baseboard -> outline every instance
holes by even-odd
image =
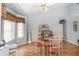
[[[28,43],[23,43],[21,44],[16,44],[19,46],[27,44]]]
[[[76,43],[66,39],[65,41],[67,41],[67,42],[72,44],[76,46],[78,46],[78,44],[76,44]]]

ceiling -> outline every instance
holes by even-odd
[[[9,12],[14,12],[16,14],[25,16],[26,15],[22,8],[16,3],[7,3],[6,5],[8,13]]]
[[[22,3],[17,4],[24,10],[27,15],[39,13],[41,13],[41,12],[40,8],[41,4],[35,4],[31,3],[31,4]],[[51,9],[58,8],[63,8],[64,6],[64,8],[68,6],[70,4],[68,3],[57,3],[49,5],[47,3],[48,7],[48,11],[50,12],[54,10]]]
[[[37,4],[33,3],[35,4],[31,3],[32,4],[28,3],[30,4],[24,3],[7,3],[7,8],[11,9],[13,11],[18,14],[24,15],[28,15],[41,13],[40,9],[40,5],[42,4]],[[56,3],[53,5],[54,4],[48,5],[47,3],[48,7],[49,12],[53,11],[54,8],[64,8],[70,5],[70,3]]]

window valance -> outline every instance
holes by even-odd
[[[6,4],[5,3],[1,3],[1,18],[4,19],[6,18]]]
[[[15,22],[17,19],[18,18],[14,15],[8,12],[7,12],[6,16],[7,14],[6,20]]]
[[[23,18],[17,17],[16,23],[25,23],[25,19]]]
[[[1,13],[2,11],[2,17],[1,15],[2,20],[13,21],[11,22],[21,23],[25,23],[25,19],[20,17],[18,17],[9,12],[6,11],[6,4],[5,3],[1,3],[1,9],[2,7]]]

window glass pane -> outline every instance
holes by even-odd
[[[76,33],[78,28],[77,27],[77,22],[76,20],[73,24],[73,31],[76,31]]]
[[[18,38],[23,37],[23,24],[22,23],[18,23]]]
[[[6,43],[14,39],[16,37],[14,36],[15,34],[14,33],[16,33],[14,32],[15,27],[14,27],[14,23],[6,20],[4,20],[4,39]],[[14,28],[14,29],[13,29]]]

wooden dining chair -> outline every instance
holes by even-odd
[[[43,39],[40,35],[40,38],[39,36],[35,42],[35,53],[38,54],[42,54],[43,46],[43,40],[41,39]]]
[[[49,46],[48,47],[48,52],[51,54],[49,55],[53,54],[56,55],[60,55],[60,42],[61,40],[57,37],[53,37],[51,40],[51,42]]]

